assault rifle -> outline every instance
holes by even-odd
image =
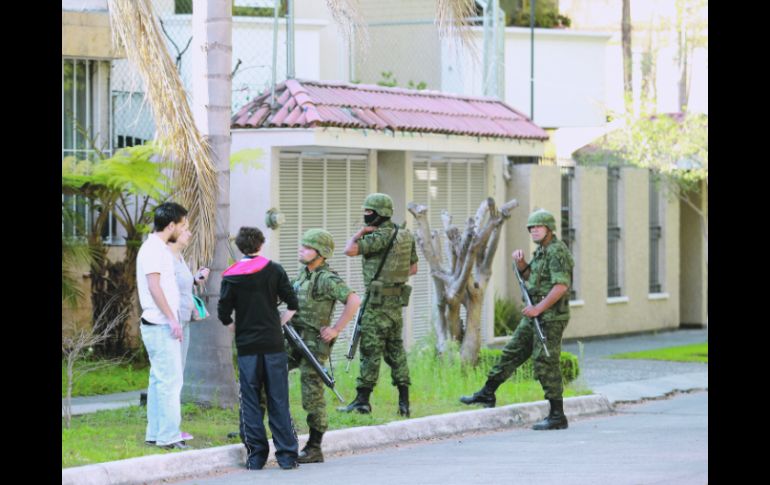
[[[312,366],[316,372],[321,378],[326,386],[330,388],[342,403],[346,402],[334,387],[335,381],[332,375],[324,368],[322,366],[293,327],[292,325],[287,323],[288,324],[283,325],[284,331],[292,344],[299,350]]]
[[[521,292],[527,306],[533,306],[533,304],[525,284],[516,264],[515,262],[513,265],[515,274],[520,285]],[[547,348],[546,343],[546,338],[542,330],[540,321],[538,317],[532,318],[537,335],[543,346],[543,348],[547,357],[550,357],[550,354]]]
[[[346,357],[348,361],[346,368],[346,372],[349,371],[350,364],[354,357],[361,338],[361,325],[364,312],[370,296],[370,287],[367,289],[365,297],[357,315],[353,329],[353,332]],[[390,240],[388,245],[385,251],[385,255],[381,261],[372,281],[376,281],[384,265],[386,258],[390,251],[398,233],[399,227],[396,223],[394,233]]]

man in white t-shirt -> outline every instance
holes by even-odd
[[[137,287],[142,310],[140,327],[142,339],[150,359],[150,372],[147,399],[147,424],[145,442],[165,448],[188,448],[180,431],[181,415],[180,399],[183,382],[183,370],[181,353],[183,333],[179,318],[180,296],[175,276],[173,255],[166,243],[175,241],[188,225],[186,209],[177,203],[167,202],[159,205],[154,211],[154,232],[149,235],[138,252],[136,265],[137,273]]]

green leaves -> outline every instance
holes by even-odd
[[[120,149],[114,156],[101,160],[77,160],[73,157],[66,157],[62,162],[62,189],[64,193],[82,195],[91,199],[100,198],[106,198],[113,199],[121,193],[127,193],[133,195],[147,195],[156,200],[162,198],[162,194],[167,184],[167,178],[162,171],[164,164],[152,161],[159,153],[157,146],[151,143],[128,148]]]
[[[626,117],[623,127],[606,135],[593,144],[579,150],[572,155],[578,163],[586,165],[596,164],[607,165],[631,165],[651,170],[656,176],[666,178],[683,188],[694,187],[702,181],[708,179],[708,119],[706,115],[693,114],[644,115],[637,118]]]
[[[242,166],[244,171],[251,169],[256,170],[263,169],[264,165],[260,161],[264,156],[264,150],[257,148],[253,149],[243,149],[231,154],[230,159],[230,170],[233,171],[238,166]]]

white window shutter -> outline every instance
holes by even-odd
[[[334,256],[329,260],[329,264],[355,292],[363,298],[365,292],[360,258],[349,258],[344,255],[344,248],[348,239],[363,223],[362,203],[369,191],[368,182],[368,158],[366,154],[317,153],[310,156],[299,153],[285,152],[281,154],[279,173],[281,188],[279,202],[286,219],[280,230],[280,256],[282,264],[291,278],[295,278],[302,266],[298,260],[298,248],[303,233],[310,228],[323,228],[331,233],[335,242]],[[339,359],[347,350],[347,342],[352,330],[352,322],[339,337],[333,350],[333,359]],[[337,302],[332,322],[336,320],[342,312],[344,305]]]
[[[467,218],[474,215],[481,201],[487,197],[485,158],[455,158],[445,157],[438,159],[434,157],[416,157],[413,162],[413,199],[415,203],[427,205],[431,229],[441,232],[442,247],[445,265],[449,264],[449,252],[441,218],[441,211],[446,210],[453,216],[452,223],[463,229]],[[417,247],[420,260],[420,271],[411,279],[414,287],[410,307],[412,314],[414,341],[418,341],[431,333],[435,316],[436,297],[426,261],[421,249]],[[482,313],[482,321],[486,318],[487,312],[485,307]],[[461,318],[465,320],[465,310],[461,309]]]

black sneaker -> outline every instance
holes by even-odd
[[[165,445],[159,445],[158,444],[159,448],[171,450],[172,449],[190,449],[191,447],[187,445],[186,445],[185,441],[180,441]]]
[[[156,441],[152,440],[152,441],[147,440],[146,439],[145,444],[149,446],[154,446],[156,445]]]
[[[285,470],[289,470],[299,468],[299,464],[297,462],[293,462],[290,464],[280,464],[280,468]]]

